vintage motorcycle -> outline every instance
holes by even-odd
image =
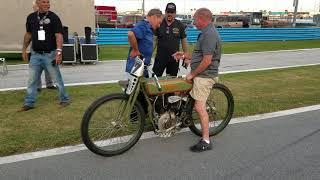
[[[193,108],[194,104],[194,100],[189,94],[192,87],[192,82],[188,82],[184,77],[165,77],[158,79],[156,75],[146,66],[141,58],[136,57],[134,66],[131,71],[129,79],[123,93],[110,94],[102,97],[93,102],[86,111],[83,117],[81,127],[81,133],[82,139],[87,148],[98,155],[107,156],[117,155],[125,152],[135,145],[144,131],[145,127],[152,130],[161,137],[169,137],[173,135],[181,129],[187,127],[196,135],[201,136],[202,132],[199,118],[197,113]],[[232,117],[234,109],[234,101],[230,90],[222,84],[216,83],[213,86],[206,104],[206,108],[209,115],[210,127],[209,126],[210,136],[216,135],[224,129],[228,124]],[[143,74],[147,72],[152,75],[151,78],[145,78]],[[150,123],[146,124],[146,117]]]

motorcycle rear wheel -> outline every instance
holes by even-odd
[[[217,83],[215,84],[214,84],[212,88],[209,96],[207,100],[206,107],[209,117],[209,136],[213,136],[218,134],[219,133],[227,126],[231,119],[234,111],[234,101],[233,96],[231,92],[227,87],[222,84]],[[202,130],[200,124],[200,119],[197,112],[193,109],[194,103],[194,99],[192,99],[189,105],[192,107],[188,108],[191,110],[191,115],[193,123],[189,126],[190,130],[195,134],[199,136],[202,136]]]

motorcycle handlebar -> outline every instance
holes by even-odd
[[[150,63],[149,65],[145,65],[145,68],[150,72],[152,77],[154,77],[155,81],[156,81],[156,85],[157,85],[159,91],[162,91],[162,88],[159,82],[159,80],[156,74],[150,69],[148,68],[152,65]]]

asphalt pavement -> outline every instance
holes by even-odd
[[[87,150],[66,154],[0,165],[0,180],[14,180],[18,179],[29,180],[76,180],[80,179],[85,180],[101,179],[108,180],[164,180],[186,180],[233,179],[237,180],[242,179],[247,180],[252,179],[263,180],[278,179],[285,180],[320,179],[320,146],[319,142],[320,136],[320,110],[307,112],[256,121],[229,125],[223,132],[213,138],[214,145],[213,150],[201,153],[193,153],[188,150],[189,146],[197,141],[198,137],[189,132],[181,133],[167,139],[155,138],[141,140],[129,151],[121,155],[107,158],[96,155]]]

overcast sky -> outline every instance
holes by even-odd
[[[195,8],[206,7],[212,11],[216,13],[220,12],[233,11],[257,11],[261,10],[274,11],[285,11],[283,10],[293,11],[293,0],[173,0],[169,1],[165,0],[145,0],[145,7],[146,11],[152,8],[159,8],[164,11],[165,7],[168,2],[172,2],[176,3],[178,13],[189,13],[191,8]],[[121,12],[126,11],[131,11],[136,10],[142,6],[142,0],[95,0],[96,5],[116,6],[117,10]],[[319,12],[319,6],[320,0],[299,0],[299,11]]]

